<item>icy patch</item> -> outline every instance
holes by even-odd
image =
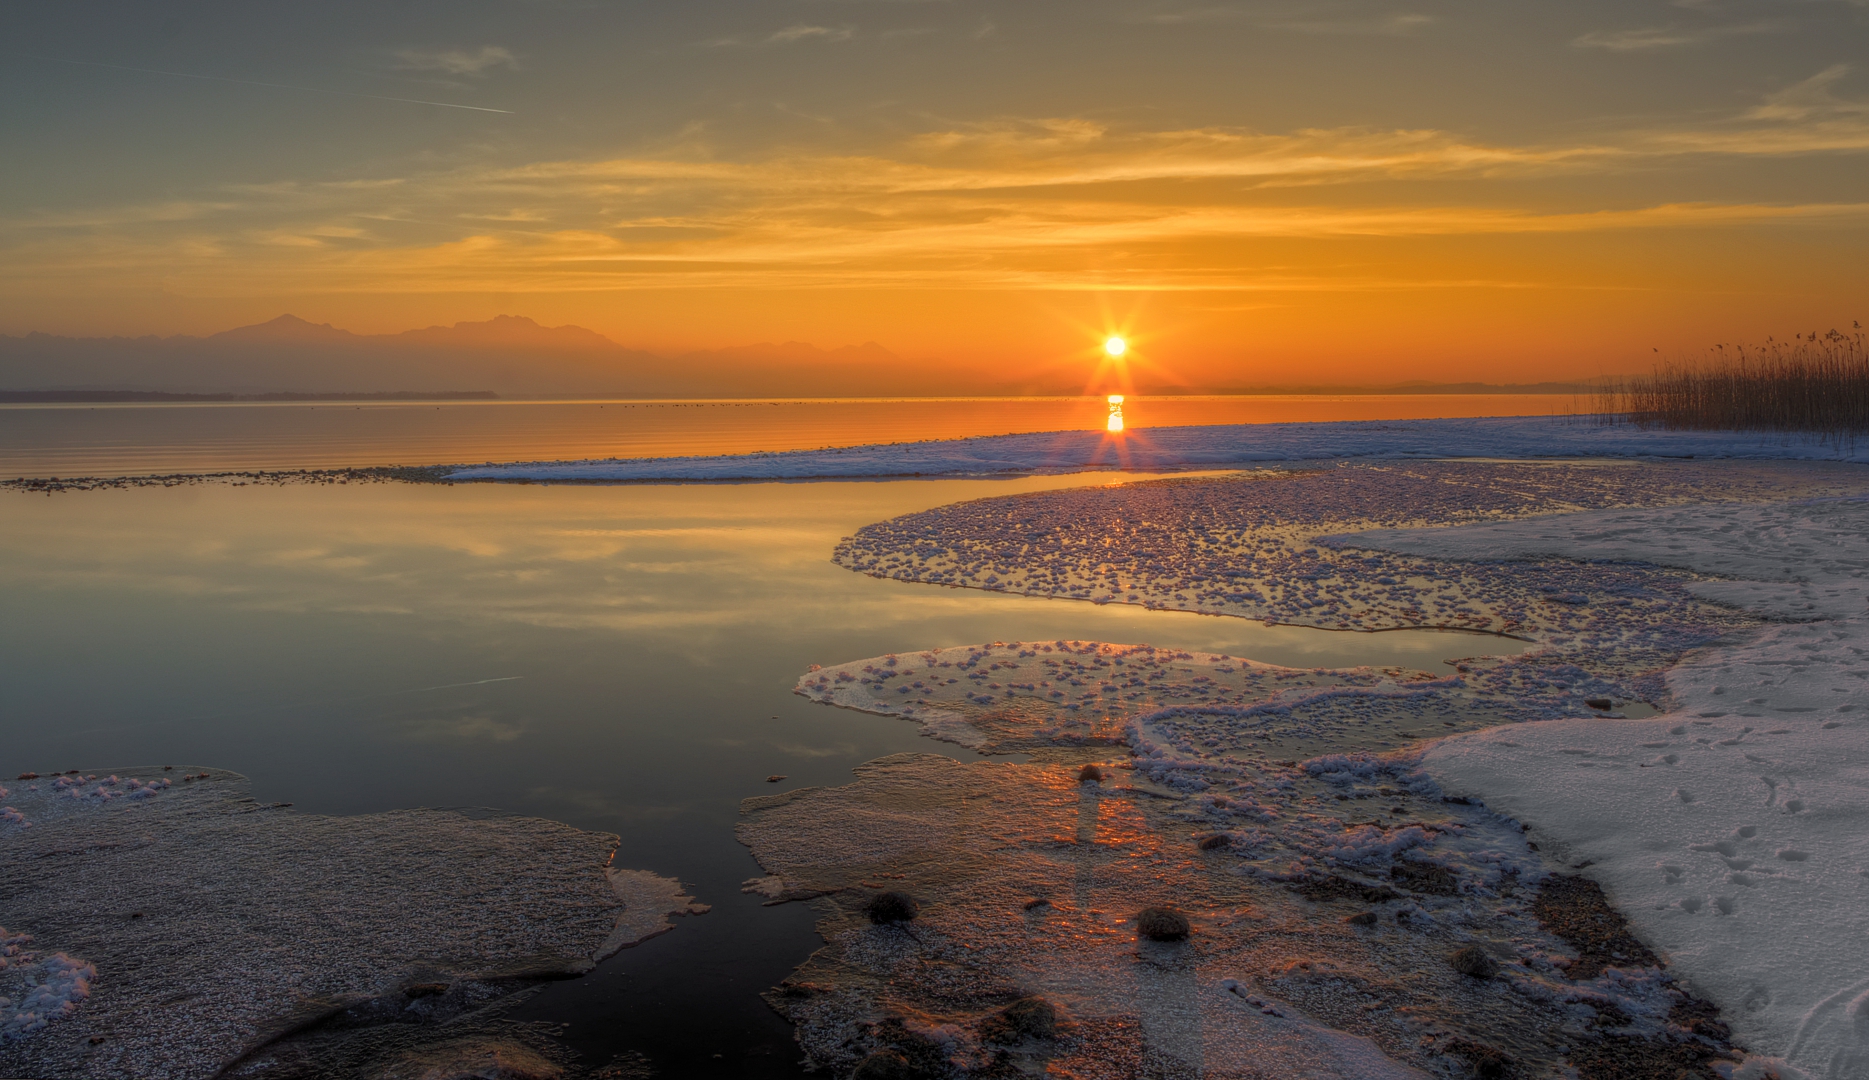
[[[0,986],[5,990],[0,996],[0,1038],[15,1037],[44,1029],[50,1021],[69,1015],[91,995],[91,983],[97,975],[94,965],[59,952],[42,959],[21,949],[31,943],[31,935],[9,934],[0,926],[0,945],[4,946],[6,958],[0,961]]]
[[[1099,469],[1160,470],[1335,459],[1482,458],[1662,458],[1869,461],[1869,448],[1792,436],[1706,432],[1646,431],[1627,426],[1608,428],[1549,416],[1439,420],[1230,425],[1135,429],[1119,440],[1097,431],[1056,432],[745,455],[538,462],[461,466],[446,474],[452,480],[611,481],[788,479],[1060,473]]]
[[[854,784],[747,802],[740,835],[771,875],[769,889],[817,892],[827,945],[768,998],[798,1025],[798,1038],[814,1066],[843,1071],[878,1051],[936,1054],[964,1076],[1003,1065],[987,1045],[994,1016],[1009,1001],[1038,996],[1061,1015],[1058,1035],[1024,1045],[1025,1071],[1091,1077],[1266,1074],[1347,1078],[1461,1074],[1474,1051],[1500,1053],[1526,1076],[1562,1074],[1566,1054],[1594,1025],[1686,1039],[1670,1012],[1684,999],[1657,970],[1609,968],[1585,980],[1566,977],[1568,946],[1544,931],[1525,906],[1550,866],[1527,848],[1516,825],[1474,805],[1444,802],[1405,759],[1324,760],[1302,765],[1208,769],[1200,791],[1172,792],[1115,763],[1101,780],[1082,780],[1077,766],[956,762],[927,755],[899,755],[860,766]],[[1185,943],[1139,940],[1134,915],[1146,906],[1175,906],[1193,925]],[[912,923],[875,924],[865,906],[881,890],[908,892],[921,906]],[[1497,958],[1498,975],[1483,980],[1457,971],[1448,956],[1473,946]],[[1218,834],[1245,838],[1228,846],[1202,842]]]
[[[1352,542],[1444,558],[1519,556],[1637,559],[1745,579],[1701,584],[1695,590],[1773,617],[1808,621],[1762,627],[1700,652],[1666,674],[1674,708],[1661,717],[1613,723],[1563,720],[1452,738],[1428,751],[1424,766],[1451,790],[1481,796],[1601,880],[1645,941],[1668,954],[1699,990],[1719,1003],[1739,1042],[1783,1058],[1812,1076],[1837,1080],[1869,1074],[1869,1007],[1861,972],[1869,969],[1869,875],[1869,628],[1861,592],[1869,562],[1869,502],[1850,499],[1760,506],[1732,505],[1603,512],[1432,532],[1364,534]]]
[[[699,903],[685,892],[679,880],[644,871],[608,867],[604,873],[611,889],[624,906],[615,928],[596,952],[593,959],[600,961],[622,950],[674,929],[671,917],[706,914],[712,906]]]
[[[602,951],[665,924],[668,912],[699,911],[672,880],[605,868],[618,839],[528,817],[478,818],[446,810],[414,810],[346,817],[304,814],[253,799],[246,779],[223,771],[139,769],[21,780],[7,798],[32,826],[0,826],[0,904],[16,932],[0,946],[1,1076],[265,1076],[274,1065],[290,1075],[326,1075],[298,1065],[274,1040],[338,1009],[352,1017],[317,1053],[343,1060],[351,1036],[368,1044],[379,1024],[444,1023],[538,980],[588,971]]]
[[[822,703],[917,721],[927,736],[990,752],[1036,752],[1046,748],[1135,745],[1137,754],[1157,765],[1172,765],[1195,742],[1218,747],[1220,735],[1202,729],[1220,719],[1228,749],[1257,756],[1278,752],[1288,744],[1327,738],[1324,717],[1365,711],[1373,724],[1393,699],[1416,697],[1424,686],[1453,686],[1456,681],[1441,675],[1397,669],[1292,669],[1220,655],[1132,645],[1060,640],[953,647],[814,668],[799,679],[794,692]]]

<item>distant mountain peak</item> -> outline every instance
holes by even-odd
[[[239,327],[211,336],[220,339],[267,341],[317,341],[354,340],[357,336],[347,330],[338,329],[327,323],[317,324],[288,313],[263,323]]]
[[[474,347],[503,347],[516,346],[564,350],[618,349],[616,343],[599,333],[574,325],[547,327],[528,317],[501,314],[484,321],[460,321],[450,327],[437,325],[396,335],[400,339],[412,343]]]

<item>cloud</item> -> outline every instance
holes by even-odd
[[[1817,116],[1848,116],[1869,114],[1869,101],[1846,100],[1835,96],[1830,88],[1849,74],[1851,67],[1846,64],[1836,64],[1805,80],[1767,96],[1765,103],[1748,111],[1745,118],[1758,120],[1801,121]]]
[[[1376,19],[1316,20],[1298,20],[1264,23],[1268,28],[1281,29],[1293,32],[1318,35],[1366,36],[1404,36],[1415,32],[1434,22],[1431,16],[1413,13],[1405,13]]]
[[[775,32],[766,39],[769,44],[786,44],[809,39],[819,39],[831,41],[840,41],[849,39],[854,33],[853,29],[846,27],[837,28],[799,24]]]
[[[698,136],[657,153],[438,170],[362,185],[341,181],[228,188],[212,197],[62,223],[37,217],[0,222],[0,278],[16,284],[58,276],[146,274],[194,291],[283,289],[307,282],[338,291],[413,292],[785,287],[1102,288],[1121,278],[1154,289],[1264,288],[1264,274],[1242,276],[1240,244],[1262,238],[1426,237],[1734,228],[1869,228],[1869,203],[1797,195],[1683,202],[1647,178],[1669,168],[1706,171],[1699,158],[1869,153],[1869,104],[1838,94],[1849,69],[1838,65],[1768,95],[1757,106],[1711,121],[1631,128],[1545,143],[1501,143],[1436,129],[1311,128],[1277,133],[1222,127],[1147,129],[1080,117],[1012,118],[946,126],[853,153],[795,148],[732,154]],[[1553,200],[1550,185],[1521,183],[1556,176],[1599,178]]]
[[[1316,35],[1353,36],[1404,36],[1424,28],[1435,21],[1431,16],[1415,13],[1400,13],[1381,17],[1308,18],[1293,14],[1275,15],[1233,6],[1203,6],[1159,9],[1131,16],[1129,21],[1163,25],[1196,25],[1222,23],[1242,23],[1266,29]]]
[[[445,48],[410,48],[396,52],[398,70],[445,73],[450,75],[480,77],[499,67],[514,71],[521,70],[518,60],[510,50],[499,46],[483,46],[476,51]]]
[[[1640,51],[1652,49],[1698,45],[1729,37],[1785,32],[1792,28],[1786,24],[1775,22],[1750,23],[1694,28],[1663,27],[1587,33],[1575,39],[1571,44],[1580,48],[1600,48],[1612,51]]]
[[[735,37],[715,39],[701,43],[708,47],[782,46],[807,41],[841,42],[852,39],[856,34],[855,28],[848,26],[833,27],[804,24],[797,24],[770,33],[762,37]]]

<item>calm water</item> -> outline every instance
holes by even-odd
[[[569,1022],[567,1039],[602,1060],[620,1047],[642,1050],[674,1076],[795,1075],[790,1033],[757,997],[817,945],[807,907],[762,908],[737,888],[758,870],[732,836],[739,799],[802,785],[843,784],[855,764],[896,751],[971,754],[917,737],[911,723],[812,705],[789,690],[807,664],[997,639],[1095,638],[1217,651],[1294,665],[1397,664],[1436,669],[1444,657],[1520,647],[1516,642],[1437,633],[1335,634],[1225,619],[911,585],[857,576],[827,561],[836,540],[870,521],[967,498],[1121,479],[1105,475],[1015,480],[624,487],[402,486],[183,487],[40,496],[0,493],[0,770],[102,769],[133,764],[214,765],[251,775],[260,800],[293,802],[302,811],[349,814],[412,806],[494,806],[622,835],[617,863],[679,876],[714,912],[614,959],[589,978],[550,987],[528,1013]]]
[[[1107,412],[1103,398],[1042,398],[671,402],[667,401],[265,404],[0,405],[0,477],[101,476],[233,470],[696,455],[787,450],[1055,430],[1102,429]],[[1124,408],[1130,428],[1262,422],[1560,414],[1577,404],[1569,395],[1131,397]]]

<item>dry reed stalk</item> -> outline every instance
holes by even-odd
[[[1674,430],[1736,430],[1798,432],[1845,436],[1869,432],[1869,342],[1858,323],[1851,335],[1838,331],[1801,335],[1786,343],[1769,339],[1764,347],[1717,347],[1713,355],[1696,364],[1659,364],[1650,375],[1606,382],[1596,395],[1596,412],[1601,423],[1631,422],[1641,427]]]

